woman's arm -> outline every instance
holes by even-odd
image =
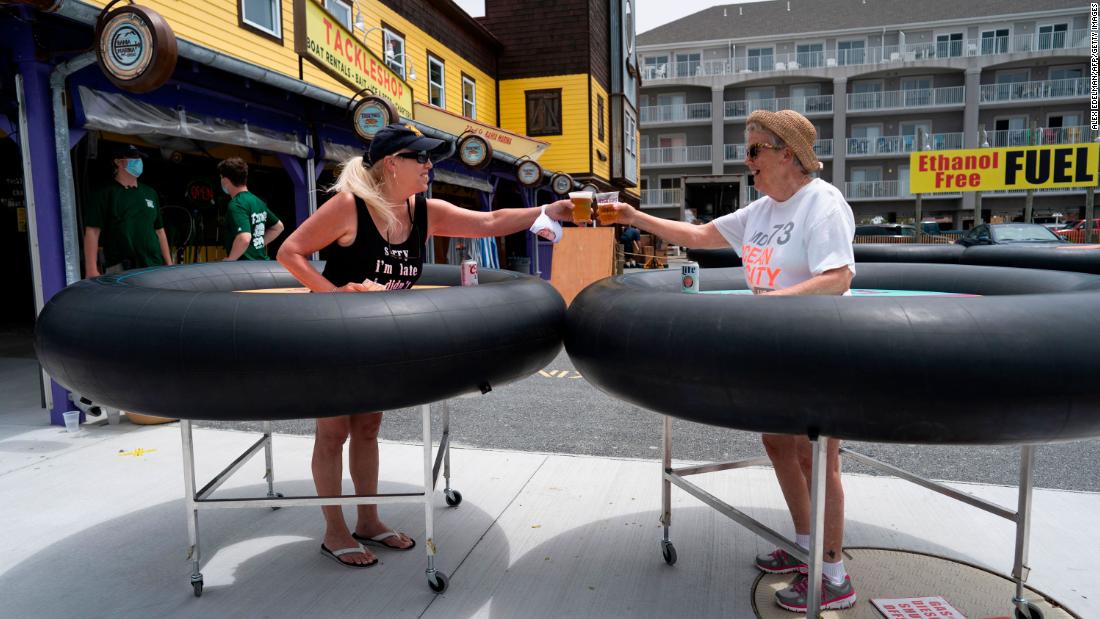
[[[478,238],[507,235],[530,228],[542,211],[538,208],[509,208],[488,212],[475,211],[464,209],[444,200],[432,199],[427,201],[430,213],[429,220],[429,235]],[[559,221],[571,220],[572,202],[566,199],[545,206],[547,216]]]
[[[292,275],[313,292],[332,292],[338,288],[324,277],[309,264],[309,256],[335,241],[347,244],[354,240],[356,223],[355,201],[351,193],[341,192],[327,201],[311,216],[304,221],[282,244],[276,258]],[[340,288],[341,291],[364,291],[382,288],[375,283],[376,288],[352,282]]]
[[[729,248],[729,243],[712,222],[703,226],[659,218],[639,211],[627,203],[616,203],[612,205],[600,205],[601,209],[614,209],[616,216],[614,223],[631,224],[676,245],[689,248]]]

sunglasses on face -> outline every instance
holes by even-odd
[[[431,160],[429,151],[416,151],[414,152],[403,152],[395,153],[394,156],[409,159],[415,159],[418,164],[425,164]]]
[[[785,147],[764,143],[753,143],[748,145],[747,150],[747,159],[755,159],[761,153],[763,149],[774,150],[781,150]]]

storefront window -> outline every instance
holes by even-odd
[[[446,108],[445,85],[445,69],[443,61],[433,56],[428,55],[429,91],[429,103],[441,108]]]
[[[473,79],[463,74],[462,79],[462,93],[463,115],[472,119],[476,119],[476,84]]]
[[[240,0],[239,8],[241,25],[260,34],[282,40],[280,3],[276,0]]]

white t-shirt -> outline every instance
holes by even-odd
[[[742,258],[747,285],[756,293],[790,287],[829,270],[847,265],[855,273],[853,247],[855,224],[851,208],[834,186],[820,179],[814,179],[783,203],[766,196],[735,212],[714,220],[717,229]]]

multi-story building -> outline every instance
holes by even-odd
[[[819,175],[842,190],[859,220],[903,221],[914,216],[916,199],[909,192],[909,155],[914,149],[945,150],[993,146],[1089,142],[1089,4],[1070,0],[1000,0],[996,2],[845,0],[773,0],[710,8],[638,35],[642,82],[640,101],[642,207],[656,215],[679,219],[689,207],[703,221],[728,212],[758,197],[745,166],[744,128],[747,116],[754,110],[794,109],[806,115],[818,130],[816,150],[825,167]],[[922,212],[955,229],[974,225],[975,193],[923,195]],[[1085,190],[1039,190],[1033,195],[1034,216],[1061,213],[1068,217],[1082,217]],[[982,220],[1018,218],[1024,211],[1024,192],[988,192],[981,196]]]

